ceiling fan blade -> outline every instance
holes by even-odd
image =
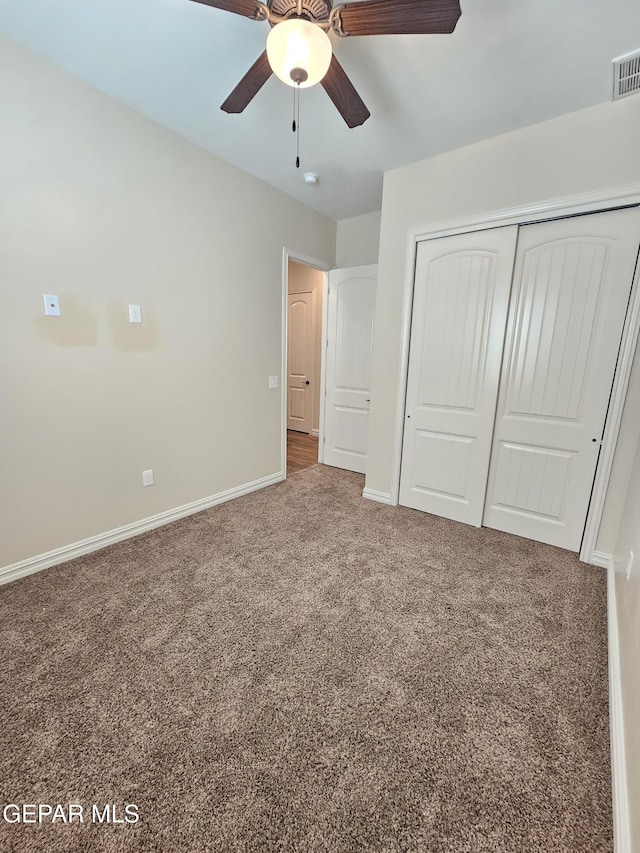
[[[252,66],[221,106],[222,110],[228,113],[241,113],[255,96],[260,89],[273,73],[265,51]]]
[[[327,73],[321,82],[321,84],[350,128],[361,125],[369,118],[370,113],[342,67],[334,55]]]
[[[344,34],[352,36],[395,34],[444,34],[453,32],[461,13],[459,0],[372,0],[368,2],[349,3],[342,8],[339,14]]]
[[[209,6],[241,15],[251,18],[256,18],[258,15],[258,8],[252,0],[191,0]]]

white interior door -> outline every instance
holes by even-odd
[[[327,347],[325,389],[323,463],[365,474],[370,400],[371,358],[377,270],[376,264],[329,272],[329,284],[327,326]]]
[[[288,410],[287,429],[310,433],[312,429],[314,358],[313,343],[314,315],[313,292],[302,292],[288,295],[287,383],[287,406]]]
[[[477,526],[481,526],[489,465],[500,370],[518,228],[513,226],[421,242],[417,251],[400,489],[400,504]]]
[[[635,209],[609,212],[524,226],[520,229],[512,299],[484,520],[485,525],[578,552],[583,534],[640,239],[640,211]]]

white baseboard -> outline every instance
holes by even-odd
[[[607,582],[609,685],[610,735],[611,753],[614,836],[614,853],[631,853],[629,804],[627,786],[624,727],[622,700],[618,626],[615,587],[615,577],[613,561],[609,558]]]
[[[392,505],[391,495],[390,494],[371,489],[364,487],[362,494],[363,498],[388,505]]]
[[[612,555],[607,553],[598,551],[594,551],[591,555],[589,562],[591,564],[608,570],[612,563]]]
[[[25,576],[100,549],[212,507],[284,480],[282,472],[277,473],[221,492],[216,494],[115,529],[13,564],[0,569],[0,585],[13,581]]]

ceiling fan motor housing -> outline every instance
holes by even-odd
[[[332,6],[331,0],[302,0],[302,10],[300,15],[298,12],[298,4],[297,0],[274,0],[268,5],[271,13],[279,17],[292,17],[290,16],[304,17],[312,21],[325,22],[329,17]]]

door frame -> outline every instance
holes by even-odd
[[[392,482],[391,505],[399,505],[401,462],[404,430],[410,337],[417,250],[418,242],[475,231],[482,231],[509,225],[521,225],[640,205],[640,182],[628,185],[600,190],[574,196],[554,199],[530,205],[493,211],[470,217],[411,228],[407,234],[405,272],[403,291],[400,365],[392,462]],[[608,568],[608,555],[599,554],[595,549],[597,537],[602,517],[634,354],[640,331],[640,263],[637,263],[613,383],[610,403],[579,555],[581,561]]]
[[[283,246],[282,255],[282,292],[281,296],[282,310],[282,336],[280,376],[281,400],[281,457],[280,472],[283,480],[287,477],[287,410],[288,404],[287,393],[288,311],[288,262],[291,260],[323,272],[322,307],[322,336],[320,382],[319,461],[322,462],[324,403],[324,391],[326,348],[325,342],[327,317],[326,313],[328,297],[328,271],[334,268],[329,262],[309,256]]]

